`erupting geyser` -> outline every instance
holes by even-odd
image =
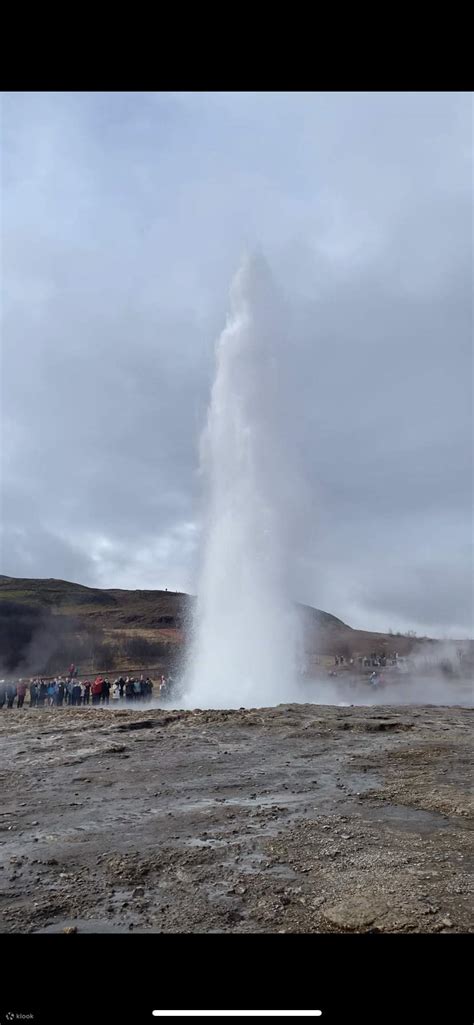
[[[296,615],[288,588],[288,516],[296,498],[286,442],[281,354],[288,341],[283,328],[283,311],[267,265],[261,256],[245,260],[231,287],[231,314],[216,348],[216,371],[206,427],[202,441],[201,462],[208,486],[206,536],[193,643],[184,688],[184,703],[192,707],[232,707],[269,705],[296,698],[296,662],[298,631]]]

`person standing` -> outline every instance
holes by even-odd
[[[17,685],[17,707],[19,708],[23,707],[25,697],[27,688],[26,682],[20,680]]]
[[[56,701],[59,708],[63,706],[65,691],[64,680],[60,679],[57,686],[57,692]]]
[[[109,704],[110,687],[110,683],[108,679],[104,679],[102,687],[102,700],[104,704]]]
[[[133,683],[133,695],[136,700],[140,699],[141,692],[140,681],[138,680],[134,680]]]
[[[29,687],[30,697],[30,707],[37,707],[38,703],[38,686],[37,682],[34,678],[30,683]]]
[[[81,704],[81,688],[80,681],[75,680],[77,681],[73,681],[72,696],[72,703],[75,707]]]
[[[118,682],[119,686],[119,694],[121,700],[124,697],[125,681],[122,676],[120,677]]]
[[[6,700],[6,685],[4,680],[0,681],[0,708],[3,708],[4,705]]]
[[[13,708],[13,705],[16,694],[16,684],[9,682],[7,685],[6,690],[7,704],[7,708]]]
[[[103,677],[97,676],[92,685],[92,704],[99,704],[101,696],[103,684]]]
[[[84,685],[83,704],[85,705],[89,705],[90,701],[90,697],[91,685],[90,681],[85,681]]]
[[[125,694],[126,700],[132,700],[134,695],[133,680],[129,677],[127,677],[125,683]]]

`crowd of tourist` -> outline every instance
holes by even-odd
[[[138,678],[130,676],[121,676],[111,683],[106,677],[99,675],[92,680],[87,679],[82,681],[77,678],[76,670],[64,677],[60,676],[53,679],[34,678],[29,681],[25,680],[9,681],[0,680],[0,708],[6,708],[23,707],[27,696],[29,707],[55,707],[93,705],[108,705],[111,701],[115,703],[126,702],[145,702],[153,697],[154,685],[150,677],[143,674]],[[157,686],[161,697],[166,697],[169,691],[171,679],[161,676]]]
[[[360,667],[385,667],[389,664],[397,666],[399,657],[397,652],[390,654],[373,652],[368,656],[359,656],[356,661]],[[354,658],[346,658],[342,655],[334,656],[334,664],[337,666],[346,664],[346,665],[354,666]]]

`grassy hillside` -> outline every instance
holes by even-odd
[[[174,626],[180,627],[187,618],[196,598],[185,593],[165,590],[136,590],[91,588],[64,580],[15,578],[0,575],[0,602],[7,600],[50,609],[61,615],[72,614],[93,619],[105,627],[112,629],[120,626],[131,625],[136,628],[153,629],[163,627],[162,620],[172,618]],[[309,622],[316,626],[350,629],[342,621],[327,613],[301,604],[302,613]]]
[[[95,668],[127,668],[153,666],[161,670],[177,666],[182,656],[191,621],[195,598],[184,593],[156,590],[99,589],[57,579],[28,579],[0,576],[0,666],[9,672],[21,665],[24,672],[61,671],[72,661],[79,665],[83,673]],[[338,653],[348,658],[383,650],[406,655],[422,643],[436,644],[407,637],[357,631],[328,613],[300,604],[299,609],[303,625],[308,664],[329,662]]]
[[[54,607],[65,609],[69,606],[76,608],[80,606],[88,606],[95,608],[102,606],[114,606],[114,598],[106,591],[62,580],[50,579],[13,578],[0,575],[0,600],[7,600],[44,607]]]

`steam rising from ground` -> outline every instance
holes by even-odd
[[[355,676],[337,681],[321,678],[305,682],[304,686],[305,696],[303,700],[309,703],[345,706],[353,705],[371,707],[383,706],[388,707],[409,705],[424,706],[428,705],[474,707],[474,697],[472,681],[467,676],[448,681],[440,674],[435,671],[427,675],[411,675],[397,677],[380,687],[372,688],[367,682],[367,678]]]
[[[288,597],[288,564],[287,525],[296,500],[290,455],[286,450],[279,353],[288,340],[284,330],[284,313],[267,265],[260,256],[245,260],[231,287],[231,314],[217,345],[216,372],[201,453],[202,467],[209,487],[207,530],[195,628],[183,698],[184,706],[219,707],[262,706],[298,699],[296,672],[298,629],[296,613]]]

